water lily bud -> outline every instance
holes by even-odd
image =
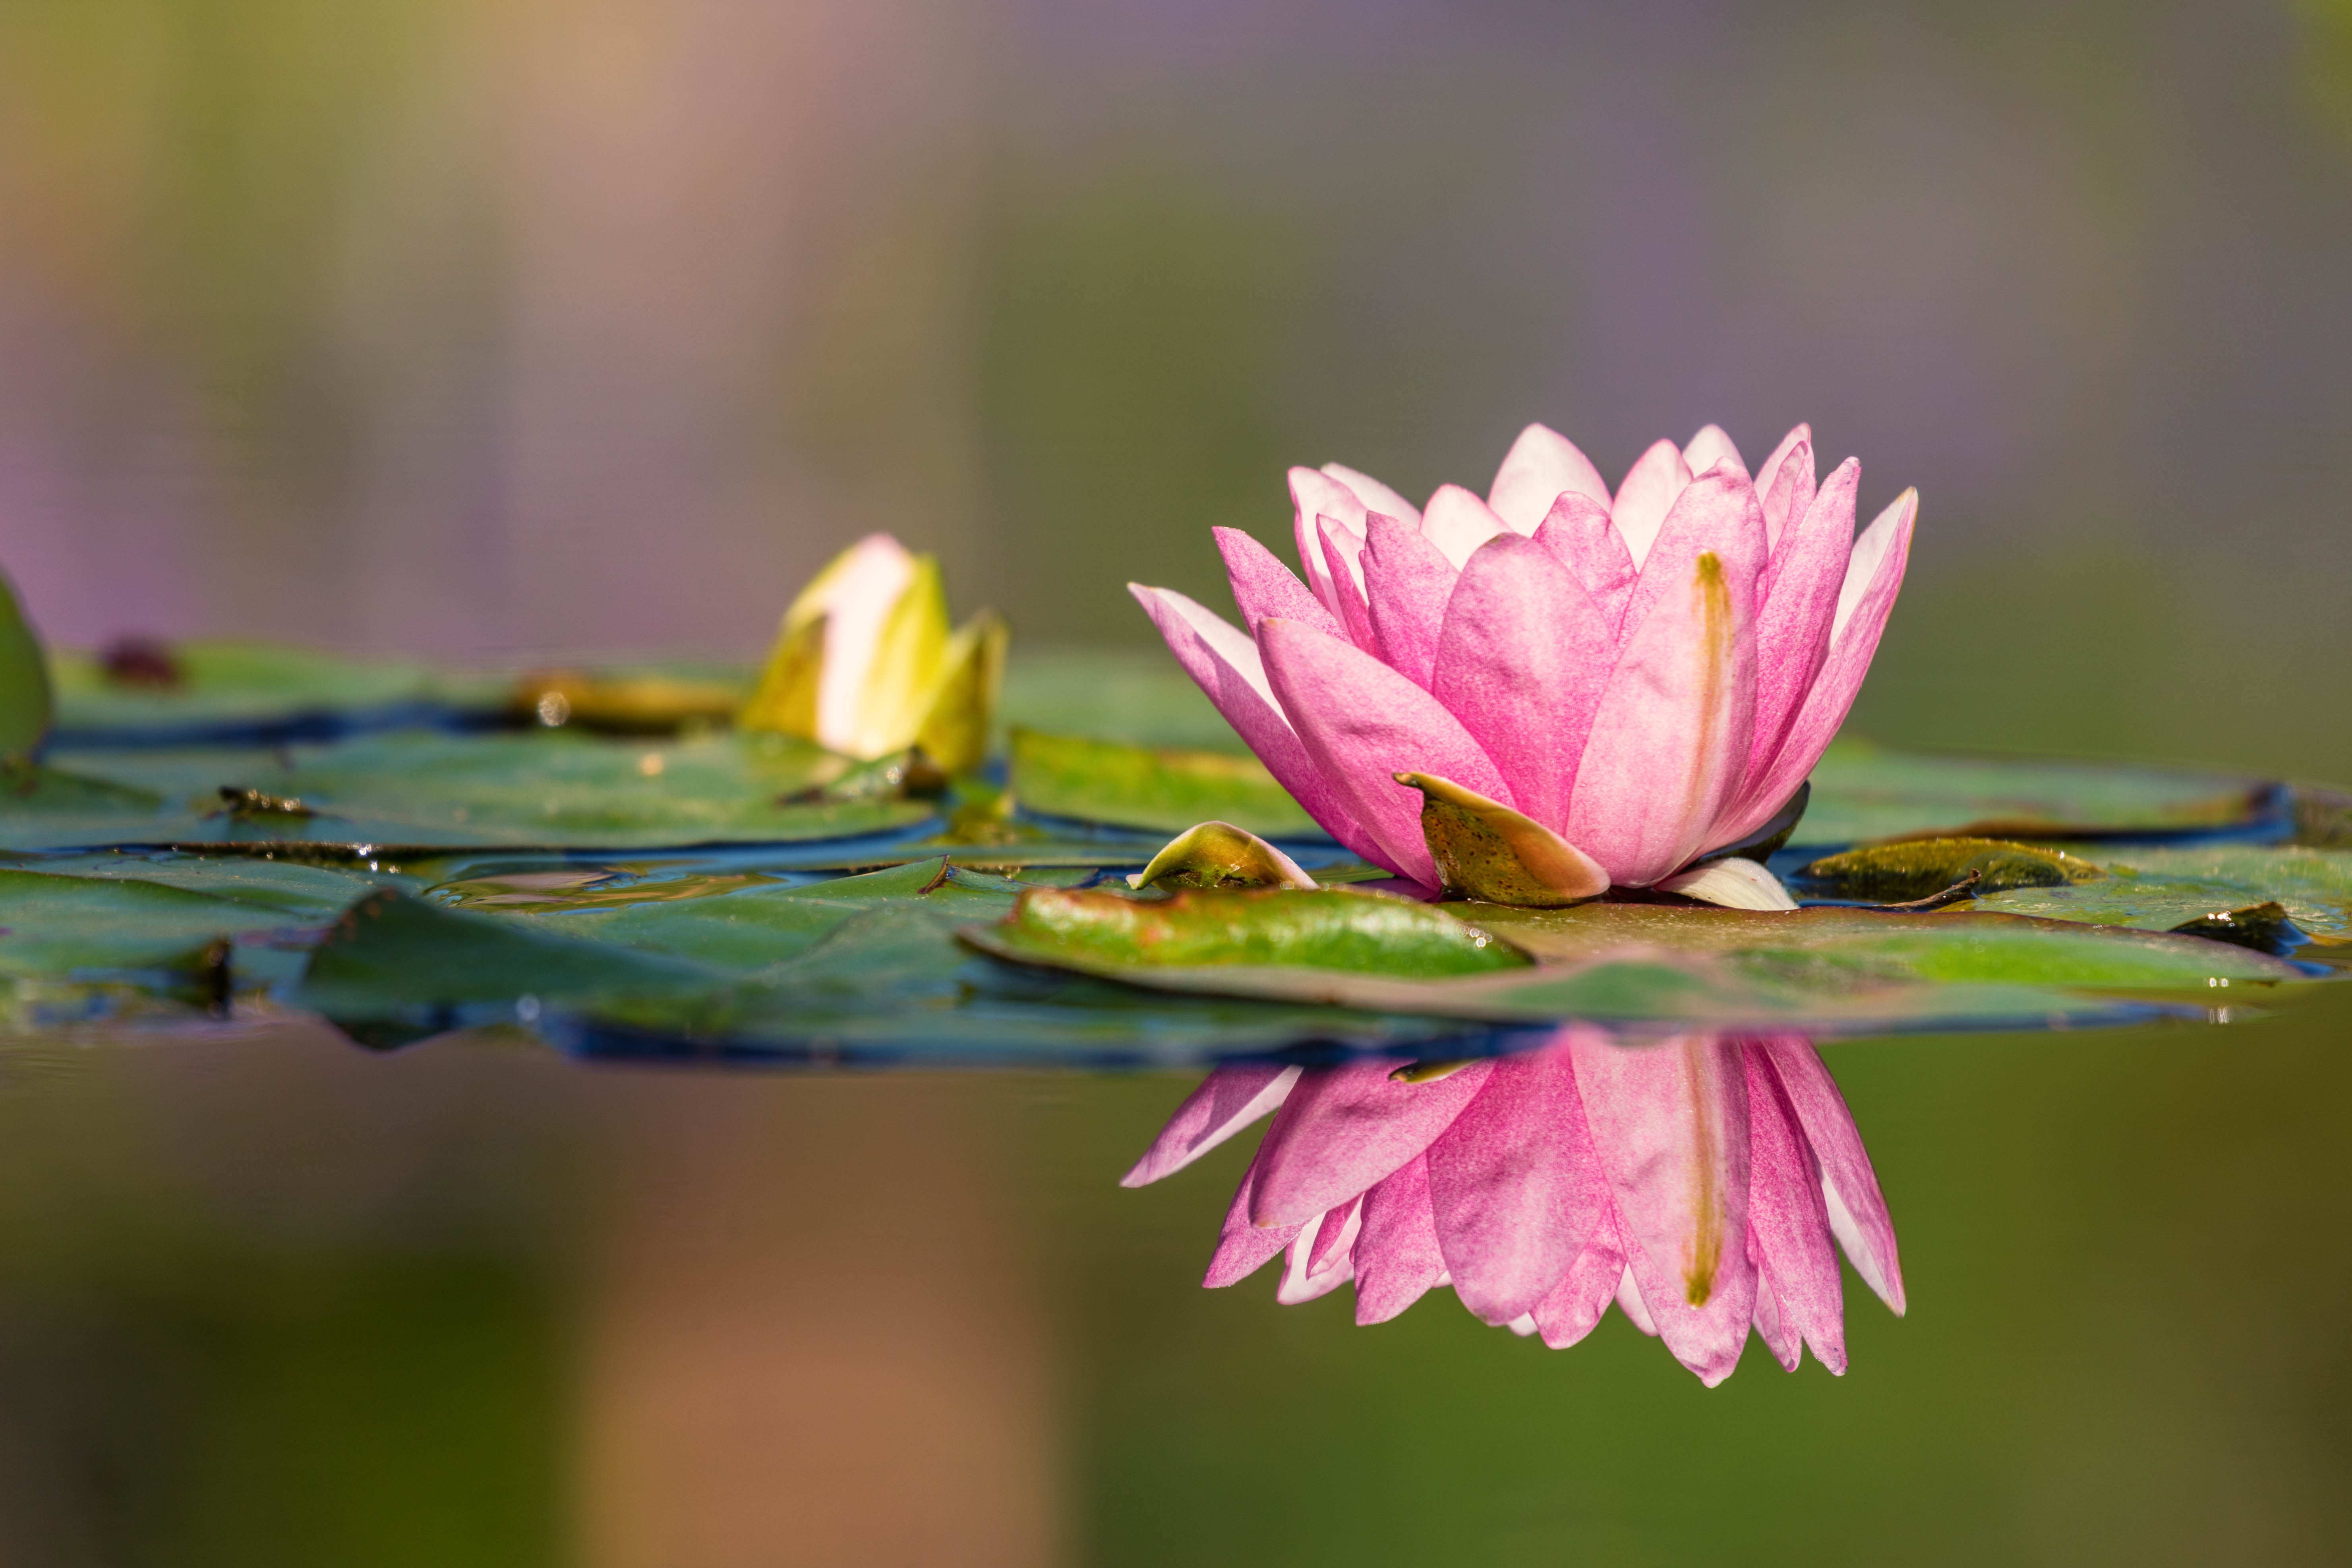
[[[1613,492],[1572,442],[1538,424],[1514,443],[1486,497],[1443,485],[1420,510],[1370,476],[1335,464],[1289,473],[1302,582],[1246,532],[1215,530],[1243,625],[1239,628],[1180,593],[1130,584],[1178,659],[1304,810],[1356,854],[1414,881],[1496,901],[1558,904],[1614,886],[1651,889],[1737,848],[1761,859],[1795,823],[1808,773],[1844,720],[1900,589],[1917,506],[1907,490],[1856,536],[1860,465],[1851,458],[1817,481],[1811,428],[1794,428],[1752,476],[1728,436],[1710,425],[1684,447],[1660,440],[1643,453]],[[1782,907],[1775,883],[1737,869],[1715,871],[1682,889]]]
[[[1002,619],[985,609],[958,629],[951,628],[937,558],[910,553],[888,534],[877,533],[846,549],[806,586],[789,607],[757,689],[736,717],[739,728],[795,734],[848,756],[875,760],[917,744],[950,773],[968,771],[982,761],[1009,637]]]
[[[28,760],[37,752],[52,723],[54,706],[46,657],[37,637],[22,613],[13,588],[4,574],[0,576],[0,760]]]

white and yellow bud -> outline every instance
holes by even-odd
[[[920,743],[932,760],[951,773],[970,770],[982,761],[1009,634],[992,611],[982,611],[960,629],[951,629],[940,568],[935,556],[911,554],[888,534],[877,533],[845,550],[801,592],[785,613],[776,645],[751,698],[738,715],[739,728],[790,733],[860,760],[885,757]]]

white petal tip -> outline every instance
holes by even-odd
[[[1763,911],[1789,911],[1799,907],[1780,881],[1761,863],[1738,857],[1730,857],[1675,875],[1656,884],[1656,889],[1727,908]]]

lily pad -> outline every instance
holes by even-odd
[[[2098,862],[2109,874],[2096,880],[2059,886],[2021,888],[1979,899],[1979,909],[2152,930],[2171,930],[2193,920],[2275,901],[2305,934],[2326,941],[2352,942],[2352,850],[2288,846],[2212,845],[2194,847],[2117,846],[2097,847]]]
[[[2190,837],[2271,828],[2284,835],[2289,825],[2290,800],[2284,786],[2244,775],[2095,763],[1948,755],[1892,751],[1864,742],[1842,740],[1832,744],[1811,773],[1812,797],[1791,838],[1796,845],[1831,847],[1904,837],[2054,841]]]
[[[76,766],[105,785],[143,791],[142,800],[37,802],[0,820],[0,847],[17,848],[110,844],[369,846],[386,854],[446,846],[551,847],[596,850],[838,838],[911,828],[936,816],[929,804],[898,799],[810,800],[852,764],[810,745],[768,735],[632,742],[568,733],[463,735],[407,731],[359,738],[338,745],[267,751],[79,752]],[[236,812],[222,805],[223,786],[299,803],[299,812]]]
[[[470,680],[410,659],[357,658],[310,647],[240,640],[193,640],[169,646],[165,677],[128,681],[111,677],[103,656],[74,650],[54,650],[49,658],[59,706],[55,743],[60,746],[264,742],[321,739],[388,726],[443,722],[458,710],[495,711],[503,704],[503,680]]]
[[[1222,820],[1267,838],[1322,838],[1323,833],[1256,759],[1244,755],[1171,748],[1151,748],[1016,729],[1010,733],[1009,783],[1013,797],[1026,812],[1173,834],[1207,820]]]
[[[1892,903],[1923,900],[1969,880],[1974,892],[1989,893],[2021,888],[2066,887],[2096,879],[2105,874],[2099,867],[2060,849],[1976,837],[1948,837],[1909,840],[1866,846],[1812,861],[1790,872],[1787,880],[1799,891],[1814,898]]]
[[[1347,889],[1190,889],[1160,901],[1134,899],[1106,891],[1040,889],[1026,893],[1004,924],[973,939],[995,955],[1052,963],[1058,953],[1079,953],[1091,963],[1141,966],[1288,965],[1420,978],[1480,973],[1526,965],[1527,959],[1486,931],[1426,904]]]
[[[1313,1003],[1514,1024],[1580,1019],[1628,1026],[1795,1028],[1834,1034],[1908,1028],[2011,1026],[2141,1016],[2150,1007],[2183,1009],[2225,985],[2274,987],[2302,980],[2305,972],[2266,955],[2201,939],[1997,915],[1906,916],[1832,909],[1766,913],[1630,903],[1598,903],[1551,910],[1476,908],[1477,924],[1545,961],[1539,968],[1417,980],[1376,961],[1353,968],[1249,961],[1277,942],[1244,929],[1230,929],[1221,947],[1202,939],[1181,950],[1192,962],[1169,963],[1113,921],[1045,926],[1026,918],[964,934],[984,952],[1165,991]],[[1262,921],[1278,920],[1279,901],[1319,895],[1256,893]]]

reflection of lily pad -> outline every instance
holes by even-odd
[[[1269,838],[1321,837],[1321,831],[1259,762],[1246,755],[1167,748],[1150,748],[1014,729],[1010,742],[1010,785],[1015,799],[1025,811],[1168,833],[1180,832],[1203,821],[1222,820]]]
[[[1812,773],[1813,797],[1793,837],[1800,846],[1837,846],[1903,837],[2074,840],[2189,834],[2244,828],[2274,817],[2284,829],[2288,797],[2280,786],[2241,775],[2075,762],[1941,755],[1889,751],[1861,742],[1841,742],[1832,746]]]

